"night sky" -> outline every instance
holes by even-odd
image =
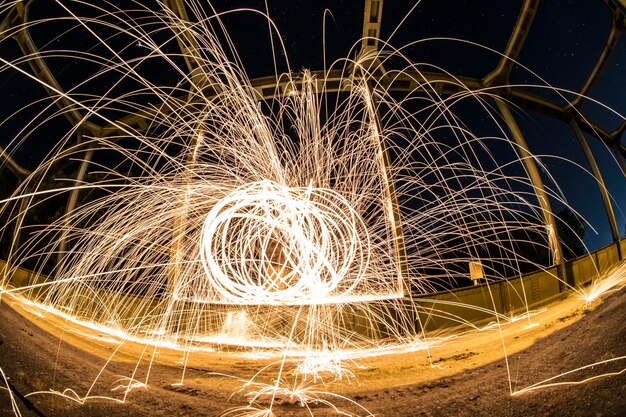
[[[423,0],[406,19],[402,26],[398,26],[415,3],[404,1],[385,1],[383,8],[382,38],[397,48],[421,41],[403,50],[415,62],[441,67],[454,74],[483,77],[498,63],[499,56],[485,48],[504,51],[523,1],[482,0],[477,1]],[[574,91],[580,90],[600,53],[610,29],[610,13],[603,1],[543,0],[540,4],[529,35],[519,57],[519,62],[529,69],[514,67],[510,82],[530,85],[551,86]],[[361,1],[346,0],[328,1],[302,1],[268,0],[269,14],[279,28],[292,70],[322,69],[324,54],[328,63],[347,56],[354,57],[360,36],[363,17]],[[591,251],[611,242],[610,230],[594,180],[577,165],[589,169],[573,133],[567,125],[531,111],[517,110],[518,120],[532,151],[539,155],[559,155],[542,157],[569,203],[585,217],[597,231],[588,228],[585,241]],[[266,19],[251,11],[241,11],[222,18],[250,78],[273,75],[272,56]],[[3,70],[0,85],[3,99],[0,103],[0,116],[3,120],[19,109],[28,108],[1,124],[0,144],[5,147],[48,103],[32,104],[46,96],[42,89],[22,75]],[[620,114],[626,114],[626,36],[622,33],[612,57],[589,95]],[[600,141],[590,137],[589,142],[597,159],[612,197],[620,234],[626,231],[626,182],[612,155]],[[16,160],[31,169],[44,157],[57,132],[67,132],[69,124],[57,116],[42,129],[34,130],[26,145],[16,150]],[[74,24],[54,23],[32,30],[37,45],[49,44],[48,49],[86,50],[96,42],[78,31],[57,37]],[[71,87],[95,70],[72,59],[55,58],[48,62],[64,88]],[[586,102],[582,111],[593,121],[608,130],[616,128],[624,118],[596,104]],[[210,2],[217,12],[239,8],[265,10],[264,1],[220,1]],[[40,0],[33,3],[31,18],[36,19],[63,15],[51,0]],[[9,60],[19,59],[20,53],[14,42],[0,42],[0,56]],[[157,81],[175,83],[168,72],[156,68],[148,70]],[[547,88],[525,87],[537,94],[563,101]],[[287,69],[279,51],[279,72]],[[330,11],[326,14],[325,49],[323,42],[324,10]],[[84,87],[91,92],[97,92],[98,85]],[[83,9],[66,1],[70,8]],[[467,42],[481,44],[483,48]]]

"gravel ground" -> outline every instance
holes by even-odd
[[[431,349],[431,363],[424,352],[374,359],[370,367],[356,372],[360,383],[353,383],[340,399],[321,394],[319,398],[330,400],[343,411],[367,416],[362,407],[379,416],[626,416],[626,371],[626,360],[618,360],[572,372],[550,381],[561,384],[514,395],[509,394],[563,373],[598,362],[626,356],[626,288],[612,294],[590,309],[584,309],[579,301],[575,306],[552,314],[549,319],[542,320],[535,333],[510,333],[508,360],[483,355],[482,350],[492,344],[497,352],[500,333],[477,332],[447,343],[449,348]],[[0,304],[0,366],[7,376],[22,416],[216,416],[247,404],[236,380],[211,374],[217,372],[247,374],[258,362],[216,353],[190,359],[183,386],[175,384],[181,379],[180,353],[158,353],[154,355],[139,345],[121,348],[75,334],[68,323],[56,323],[56,331],[44,331],[39,326],[52,320],[49,316],[38,318],[4,300]],[[323,404],[314,404],[308,409],[288,399],[278,397],[272,410],[276,416],[323,416],[338,415],[336,411]],[[150,371],[149,386],[134,388],[123,403],[96,397],[104,395],[122,399],[123,389],[118,387],[128,383],[128,375],[143,381]],[[0,415],[12,415],[8,392],[4,388],[0,393]],[[72,401],[73,392],[65,391],[66,397],[50,394],[51,390],[62,391],[69,387],[75,391],[77,401]],[[94,397],[84,402],[79,400],[89,392]],[[39,391],[46,393],[28,395],[25,400],[16,397]],[[572,384],[589,378],[594,378],[582,384]],[[137,361],[138,353],[143,355],[142,361]],[[598,377],[609,372],[616,375]]]

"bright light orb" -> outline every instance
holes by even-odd
[[[369,264],[370,244],[366,226],[360,216],[343,195],[329,189],[312,187],[290,187],[267,179],[239,187],[223,198],[210,210],[204,222],[200,240],[201,248],[200,253],[206,277],[217,296],[215,302],[231,304],[323,304],[347,298],[363,278]]]

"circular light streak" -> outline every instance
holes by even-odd
[[[239,187],[218,202],[207,215],[202,229],[200,254],[207,279],[219,295],[219,302],[234,304],[317,304],[348,296],[363,278],[369,264],[370,244],[366,226],[358,214],[341,194],[329,189],[312,187],[289,187],[270,180],[262,180]]]

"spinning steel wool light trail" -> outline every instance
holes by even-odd
[[[334,408],[334,394],[307,389],[323,378],[351,380],[351,359],[424,348],[427,339],[419,324],[425,310],[411,298],[464,280],[468,263],[480,264],[484,283],[521,275],[523,265],[542,268],[563,262],[553,217],[544,201],[535,202],[536,181],[526,169],[537,161],[505,131],[505,125],[491,106],[495,97],[490,88],[471,89],[449,74],[442,75],[457,91],[446,97],[401,50],[370,51],[333,63],[328,71],[278,74],[269,98],[250,82],[244,68],[221,25],[221,15],[204,12],[199,4],[190,1],[191,20],[171,9],[151,10],[135,3],[131,11],[58,3],[72,29],[88,35],[98,52],[53,49],[29,53],[17,62],[0,57],[0,73],[19,73],[37,82],[51,94],[50,104],[32,122],[28,122],[7,150],[7,161],[42,126],[54,106],[60,107],[52,116],[78,120],[70,131],[62,135],[43,162],[28,174],[14,195],[3,201],[4,236],[13,236],[1,289],[49,313],[127,340],[184,350],[220,350],[259,354],[276,360],[273,365],[263,365],[247,384],[251,407],[233,412],[269,415],[277,397],[287,396],[307,407],[318,402]],[[50,80],[32,75],[21,65],[61,55],[98,70],[66,90]],[[48,224],[34,227],[27,222],[28,212],[69,193],[68,212]],[[493,137],[476,136],[454,109],[469,101],[500,134]],[[76,181],[68,185],[46,187],[43,180],[61,164],[80,164]],[[527,239],[552,259],[540,265],[520,249]],[[179,80],[171,86],[154,81],[150,66],[164,67]],[[53,23],[45,20],[19,23],[5,29],[5,36],[24,36],[25,28]],[[15,286],[11,280],[20,265],[29,265],[36,271],[23,286]],[[414,86],[401,94],[391,86],[407,79]],[[85,203],[76,205],[80,193],[97,195]],[[150,383],[130,381],[124,393]],[[524,286],[513,295],[527,305]],[[497,323],[511,319],[494,308]],[[548,188],[546,196],[560,200],[558,193]],[[171,52],[173,43],[182,46],[182,52]],[[4,12],[20,2],[4,4]]]

